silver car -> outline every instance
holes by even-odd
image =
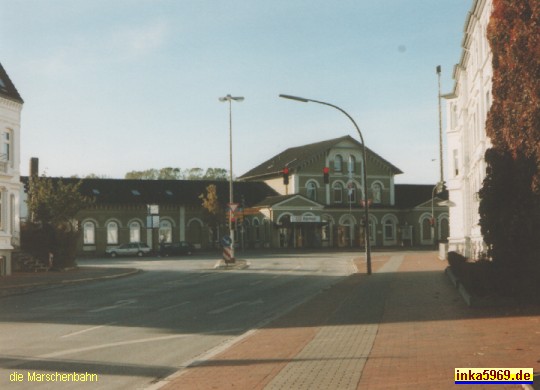
[[[147,254],[151,251],[150,247],[144,243],[126,243],[128,244],[123,244],[117,247],[107,248],[105,253],[112,257],[123,256],[136,256],[141,257]]]

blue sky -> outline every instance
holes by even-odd
[[[338,1],[301,0],[0,0],[0,60],[25,100],[22,116],[21,173],[27,175],[30,156],[40,158],[40,170],[51,176],[63,176],[96,174],[119,179],[128,171],[171,166],[185,168],[229,167],[228,106],[217,99],[228,94],[245,97],[244,101],[233,105],[233,172],[238,176],[284,149],[349,134],[358,137],[353,126],[343,114],[326,106],[299,103],[278,98],[280,92],[329,102],[344,108],[359,124],[367,146],[405,172],[395,178],[398,183],[435,183],[438,179],[438,118],[436,65],[442,65],[442,93],[448,92],[453,88],[452,69],[459,60],[465,19],[473,0],[346,0]]]

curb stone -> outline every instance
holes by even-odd
[[[248,261],[244,260],[236,260],[235,263],[231,264],[227,264],[224,260],[219,260],[214,266],[213,268],[217,270],[241,270],[249,268],[250,264],[252,264]]]

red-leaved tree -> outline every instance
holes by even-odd
[[[537,265],[540,260],[540,179],[540,0],[493,0],[493,11],[488,28],[488,37],[493,57],[493,83],[492,88],[493,102],[487,117],[486,132],[494,145],[486,154],[487,171],[483,187],[480,192],[480,225],[494,263],[522,272],[531,265]]]

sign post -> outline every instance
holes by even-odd
[[[226,264],[233,263],[234,263],[234,255],[232,251],[232,240],[230,236],[226,235],[222,237],[221,242],[221,243],[223,247],[223,258]]]

